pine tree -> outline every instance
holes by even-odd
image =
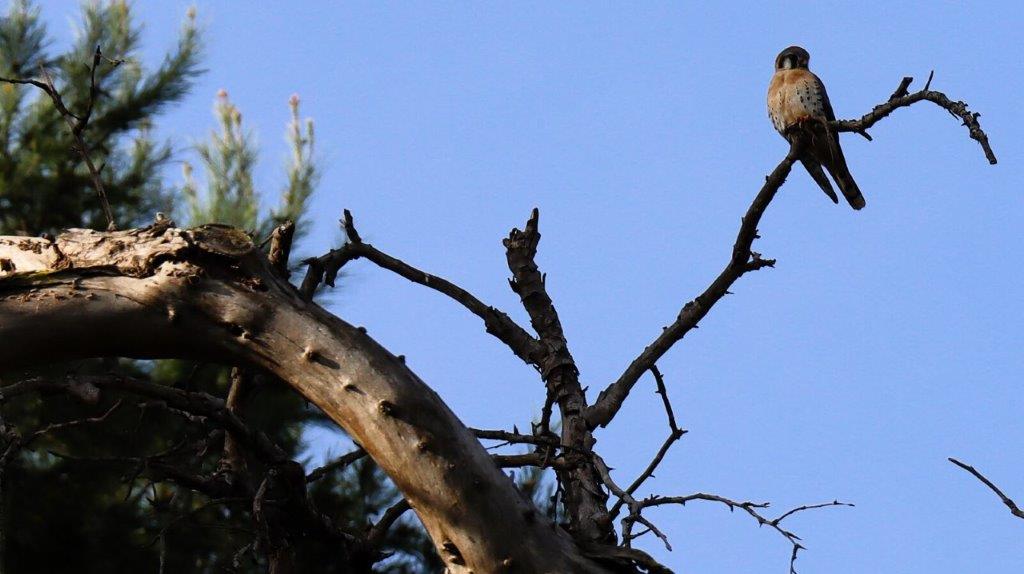
[[[252,548],[252,501],[209,498],[161,475],[161,468],[179,464],[203,473],[219,472],[226,435],[167,409],[129,397],[104,396],[98,405],[62,394],[24,396],[1,403],[0,431],[32,429],[111,410],[104,422],[46,434],[7,466],[0,481],[5,541],[0,538],[0,567],[6,572],[263,572],[266,562]],[[0,24],[0,77],[21,78],[50,73],[69,110],[79,114],[93,105],[85,136],[93,162],[100,166],[109,202],[121,227],[148,224],[160,210],[188,225],[222,223],[250,230],[259,242],[285,221],[295,222],[297,241],[308,228],[307,204],[320,178],[312,120],[301,118],[299,96],[289,98],[290,119],[285,135],[290,151],[284,167],[284,183],[275,205],[268,207],[253,174],[259,158],[253,132],[243,124],[243,115],[222,90],[213,104],[216,127],[206,140],[193,146],[199,169],[184,162],[184,181],[178,188],[164,181],[173,146],[152,138],[153,127],[163,109],[184,98],[200,72],[201,38],[192,9],[187,14],[176,47],[155,70],[147,72],[136,54],[141,34],[127,1],[84,4],[76,41],[64,54],[49,53],[50,40],[38,8],[26,1],[13,1]],[[0,84],[0,234],[36,234],[71,227],[104,227],[106,223],[90,179],[65,123],[48,98],[33,86]],[[339,470],[321,473],[309,486],[309,495],[319,511],[356,532],[402,499],[373,461],[365,457]],[[303,454],[303,431],[311,425],[334,425],[280,381],[252,373],[244,417],[296,460]],[[183,387],[226,397],[233,372],[226,366],[179,361],[148,362],[120,360],[56,366],[39,374],[50,376],[112,372],[149,378],[153,383]],[[375,567],[376,571],[412,574],[443,571],[443,565],[411,512],[390,529],[382,545],[389,557]],[[302,545],[297,564],[301,572],[346,572],[334,548],[311,543]],[[540,471],[524,471],[517,479],[524,493],[549,508],[551,495]],[[92,55],[98,44],[106,56],[95,70],[96,94],[90,93]]]
[[[202,70],[199,65],[201,42],[193,11],[189,11],[179,36],[178,45],[153,71],[146,71],[137,54],[141,30],[132,20],[130,5],[124,1],[85,4],[74,44],[64,54],[50,54],[50,42],[38,8],[23,0],[13,2],[0,23],[0,76],[10,78],[39,76],[43,68],[51,73],[69,111],[82,115],[90,102],[90,66],[96,45],[112,58],[102,60],[95,77],[96,95],[88,133],[92,161],[103,168],[103,182],[117,221],[123,226],[142,223],[158,211],[166,211],[168,202],[161,174],[172,153],[169,144],[151,139],[152,119],[169,105],[181,100]],[[73,226],[106,227],[89,174],[74,150],[74,142],[64,122],[50,100],[35,87],[5,83],[0,86],[0,229],[7,233],[36,234]]]

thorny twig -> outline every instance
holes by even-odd
[[[670,433],[646,468],[629,486],[624,492],[631,496],[647,479],[652,477],[654,472],[663,459],[672,445],[684,435],[687,431],[679,428],[676,423],[672,406],[667,394],[667,389],[665,385],[663,376],[657,366],[652,366],[651,371],[657,386],[656,394],[661,396],[670,428]],[[622,505],[627,501],[621,496],[611,509],[610,513],[613,518],[617,516],[621,509]]]
[[[741,502],[713,494],[701,493],[697,493],[685,496],[665,497],[654,496],[638,501],[635,505],[635,510],[631,511],[631,516],[624,518],[623,522],[633,519],[638,521],[642,510],[651,507],[673,504],[684,505],[688,502],[698,500],[716,502],[726,505],[731,511],[737,508],[744,511],[756,520],[760,526],[768,526],[776,531],[790,542],[792,546],[792,551],[789,565],[791,574],[796,574],[795,564],[799,551],[805,548],[801,543],[800,537],[788,530],[784,529],[780,525],[783,520],[801,511],[836,506],[842,506],[853,507],[853,504],[841,502],[837,500],[825,503],[801,506],[788,511],[773,519],[766,518],[760,511],[768,508],[770,503],[755,503],[747,501]],[[631,518],[634,513],[637,518]]]

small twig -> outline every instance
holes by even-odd
[[[800,537],[780,526],[781,521],[785,518],[803,510],[835,506],[855,506],[852,504],[835,501],[827,503],[804,506],[788,511],[775,519],[768,519],[760,511],[769,507],[769,503],[740,502],[716,495],[703,493],[698,493],[690,495],[675,497],[650,497],[639,502],[640,510],[650,507],[671,504],[677,504],[684,505],[688,502],[698,500],[716,502],[726,505],[731,511],[737,508],[744,511],[756,520],[760,526],[768,526],[776,531],[790,542],[792,546],[792,551],[790,561],[790,574],[796,574],[795,564],[799,551],[806,548],[801,544]]]
[[[596,453],[592,454],[595,466],[604,484],[613,494],[630,507],[630,514],[622,520],[622,534],[624,546],[629,547],[632,540],[642,534],[633,535],[631,531],[634,523],[639,522],[648,528],[645,532],[651,532],[661,539],[667,550],[671,551],[672,547],[666,535],[652,523],[641,515],[643,507],[641,503],[634,499],[631,494],[625,491],[615,483],[610,474],[610,469],[600,456]],[[614,508],[612,513],[614,517]]]
[[[538,341],[503,312],[492,306],[488,306],[464,289],[443,278],[427,273],[385,253],[362,241],[349,210],[344,210],[342,225],[349,240],[345,245],[322,256],[305,260],[308,270],[299,290],[308,301],[321,283],[333,287],[338,272],[345,264],[356,259],[363,258],[410,281],[437,291],[449,297],[483,320],[487,331],[507,345],[515,354],[529,364],[536,365],[542,352]]]
[[[556,470],[568,470],[576,468],[576,464],[560,456],[552,456],[542,453],[533,452],[529,453],[514,455],[492,455],[492,459],[499,468],[517,468],[527,466],[531,466],[541,468],[552,468]]]
[[[117,228],[100,174],[100,169],[96,168],[90,156],[90,149],[82,137],[82,133],[86,128],[91,117],[98,90],[96,84],[96,69],[102,56],[99,45],[93,55],[93,63],[90,69],[90,94],[86,110],[81,117],[71,112],[66,106],[50,75],[41,63],[40,72],[43,80],[11,78],[4,78],[0,77],[0,81],[15,84],[33,85],[46,93],[52,101],[55,107],[66,123],[75,142],[75,148],[87,167],[108,223],[107,230],[112,231]]]
[[[343,469],[366,456],[367,454],[363,448],[358,448],[310,472],[306,477],[306,482],[309,483],[317,481],[332,472]]]
[[[528,444],[550,446],[559,446],[559,441],[557,437],[550,435],[528,435],[500,430],[492,430],[470,429],[478,439],[500,440],[510,444]]]
[[[629,486],[625,492],[631,496],[647,479],[652,477],[654,472],[664,458],[671,446],[687,432],[677,427],[671,403],[667,395],[667,389],[662,374],[656,365],[651,368],[652,375],[654,376],[657,388],[656,393],[661,396],[670,428],[670,433],[646,468]],[[610,512],[613,518],[617,516],[625,501],[622,497],[614,504]]]
[[[855,505],[851,503],[843,503],[836,500],[829,502],[802,506],[791,509],[773,520],[772,520],[771,524],[776,526],[786,518],[792,515],[803,511],[833,506],[843,506],[854,507]]]
[[[405,499],[402,500],[388,508],[378,522],[371,527],[366,538],[367,543],[373,546],[377,546],[382,543],[388,531],[397,520],[407,511],[411,508],[409,502]]]
[[[897,88],[894,92],[888,99],[889,102],[896,100],[908,94],[908,88],[913,81],[913,77],[908,77],[903,78],[901,82]]]
[[[97,424],[103,422],[123,404],[123,399],[119,399],[105,412],[100,416],[76,419],[59,423],[52,423],[41,429],[34,432],[22,441],[21,447],[26,448],[37,439],[49,433],[87,424]]]
[[[96,70],[102,57],[101,48],[97,44],[93,57],[92,65],[90,68],[90,82],[89,97],[86,110],[73,127],[71,133],[77,137],[81,135],[90,120],[98,92],[96,81]]]
[[[1013,516],[1024,519],[1024,511],[1021,510],[1014,501],[1007,496],[993,483],[972,466],[951,457],[947,459],[952,463],[967,471],[973,475],[995,493],[1008,508]]]

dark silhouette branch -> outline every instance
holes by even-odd
[[[758,253],[751,251],[752,242],[757,236],[757,225],[767,206],[783,183],[791,168],[796,150],[794,145],[787,156],[769,176],[743,219],[733,250],[733,256],[726,268],[703,293],[684,307],[676,321],[669,326],[632,362],[618,379],[602,392],[595,403],[587,412],[587,420],[591,427],[606,426],[614,417],[641,375],[647,370],[702,319],[716,302],[727,293],[730,286],[746,272],[774,265],[774,260],[762,258]],[[966,102],[950,100],[944,93],[930,90],[932,75],[923,89],[913,93],[906,92],[913,78],[905,78],[887,102],[874,107],[872,111],[855,120],[843,120],[830,123],[830,127],[838,132],[856,132],[871,140],[867,130],[896,110],[921,101],[930,101],[961,120],[964,126],[968,128],[970,137],[979,142],[989,162],[995,165],[996,157],[978,120],[980,114],[969,112]]]
[[[839,132],[855,132],[871,139],[867,134],[867,130],[899,108],[907,107],[921,101],[930,101],[962,121],[962,125],[968,128],[970,137],[980,144],[986,157],[990,164],[997,164],[997,159],[989,143],[987,135],[982,129],[978,120],[981,114],[976,112],[970,112],[965,102],[951,100],[943,93],[929,89],[934,72],[931,73],[924,89],[908,94],[908,88],[913,81],[913,77],[905,77],[887,102],[876,106],[868,113],[856,120],[843,120],[832,122],[831,127]]]
[[[399,518],[407,511],[411,508],[407,500],[404,499],[388,508],[378,522],[371,527],[367,535],[367,543],[375,547],[380,545],[383,541],[388,531]]]
[[[785,181],[802,148],[802,142],[798,137],[791,146],[786,156],[770,174],[744,216],[732,250],[732,256],[724,269],[704,292],[685,305],[674,322],[663,330],[655,340],[634,360],[620,377],[600,394],[595,402],[586,412],[586,419],[590,427],[605,426],[614,418],[641,375],[652,368],[659,359],[701,321],[716,303],[727,294],[730,287],[747,272],[774,264],[773,260],[763,259],[751,251],[752,244],[757,237],[757,227],[766,209]]]
[[[558,313],[546,288],[546,275],[541,273],[535,261],[541,235],[539,231],[539,210],[535,208],[523,229],[513,228],[504,242],[508,267],[512,274],[509,284],[512,290],[518,295],[545,352],[538,366],[546,386],[547,398],[557,404],[561,418],[561,445],[564,450],[563,454],[572,464],[568,470],[555,470],[564,491],[563,499],[570,531],[576,540],[586,543],[612,543],[616,538],[607,507],[607,494],[601,489],[601,479],[595,466],[591,450],[594,440],[584,416],[588,405],[579,377],[579,371],[571,354]]]
[[[683,436],[687,431],[679,428],[676,423],[671,403],[668,397],[663,375],[657,367],[653,366],[651,370],[657,386],[656,394],[660,394],[665,409],[670,432],[665,440],[651,461],[641,474],[624,490],[625,494],[631,495],[648,479],[652,477],[654,472],[664,458],[671,446]],[[614,504],[610,512],[612,518],[617,517],[623,505],[626,501],[625,497],[620,496],[618,501]]]
[[[500,430],[492,430],[470,429],[477,438],[502,441],[507,444],[529,444],[541,446],[558,446],[559,442],[558,438],[554,436],[536,435],[526,435],[516,432],[511,432]]]
[[[347,453],[328,463],[311,471],[306,477],[306,482],[313,482],[318,480],[330,473],[338,470],[342,470],[359,460],[365,457],[367,454],[363,448],[358,448],[348,453]]]
[[[317,258],[307,259],[308,269],[300,290],[306,298],[310,298],[321,282],[333,287],[338,273],[343,266],[352,260],[363,258],[414,283],[430,288],[449,297],[483,320],[487,331],[507,345],[516,355],[529,364],[535,365],[541,352],[538,341],[510,318],[507,314],[492,306],[487,305],[464,289],[443,278],[427,273],[381,251],[363,241],[355,227],[351,213],[346,208],[342,224],[348,239],[345,245]]]
[[[114,375],[69,375],[64,380],[36,377],[10,384],[0,389],[0,400],[8,400],[30,392],[37,392],[45,390],[63,392],[80,396],[82,388],[110,389],[159,400],[171,408],[193,415],[207,418],[233,435],[235,439],[256,454],[262,460],[269,463],[279,463],[288,460],[283,451],[262,433],[252,428],[228,408],[224,400],[206,393],[195,391],[187,391],[169,386],[156,384],[141,378]]]
[[[678,504],[683,505],[692,501],[705,501],[716,502],[726,505],[730,511],[739,509],[747,513],[757,521],[759,526],[768,526],[784,537],[792,546],[789,568],[790,574],[796,574],[795,564],[799,551],[806,548],[802,545],[800,537],[788,530],[784,529],[780,525],[783,520],[801,511],[836,506],[844,506],[851,507],[855,505],[838,501],[802,506],[788,511],[774,519],[767,518],[760,512],[769,507],[770,503],[755,503],[747,501],[741,502],[713,494],[701,493],[696,493],[686,496],[664,497],[653,496],[639,501],[634,505],[635,509],[623,521],[639,521],[640,512],[644,509],[657,506]]]
[[[1007,508],[1009,509],[1012,515],[1018,518],[1024,519],[1024,511],[1021,510],[1014,501],[1007,496],[993,483],[972,466],[951,457],[947,459],[952,463],[968,472],[974,476],[996,494]]]

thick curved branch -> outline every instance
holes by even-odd
[[[362,332],[302,298],[291,285],[276,275],[245,234],[229,228],[209,226],[193,230],[145,229],[106,233],[84,230],[67,231],[54,240],[42,238],[0,237],[0,258],[7,261],[0,273],[0,361],[6,371],[38,364],[101,356],[148,358],[189,358],[266,370],[290,384],[347,431],[394,481],[421,519],[453,574],[494,571],[497,564],[508,563],[530,572],[608,572],[582,554],[569,537],[540,516],[442,400],[398,359]],[[220,416],[226,408],[212,404],[211,413]]]

